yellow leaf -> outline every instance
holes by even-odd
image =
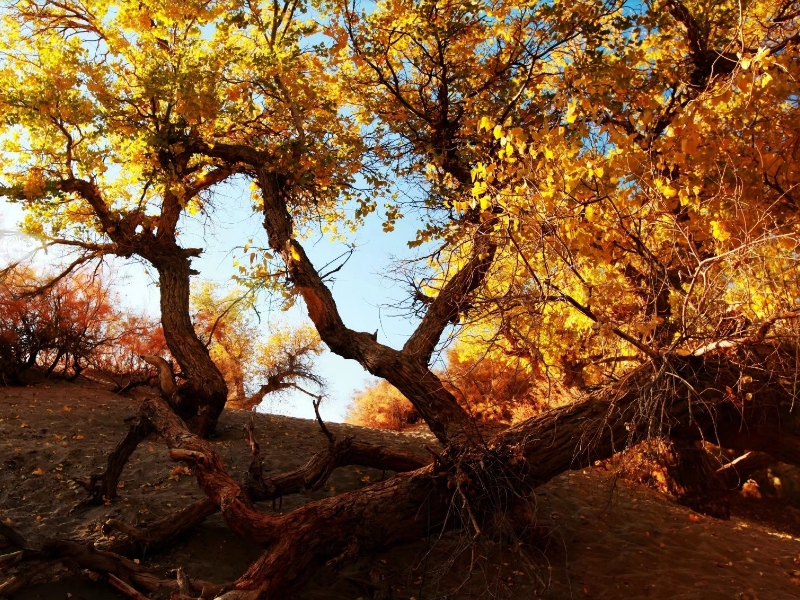
[[[41,476],[45,473],[44,472],[40,466],[31,473],[33,475]]]
[[[720,241],[724,241],[728,239],[732,234],[726,229],[724,224],[719,221],[713,220],[710,222],[713,237]]]
[[[661,193],[662,193],[665,197],[670,198],[676,195],[677,191],[673,188],[668,186],[665,186],[660,188]]]
[[[574,123],[577,117],[576,110],[576,105],[574,102],[570,102],[568,110],[566,114],[566,121],[571,124]]]

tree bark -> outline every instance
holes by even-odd
[[[442,454],[436,463],[353,492],[310,503],[287,515],[266,515],[254,509],[245,491],[227,473],[210,444],[188,433],[182,422],[159,400],[147,400],[143,409],[169,446],[171,458],[191,464],[202,490],[219,503],[228,525],[240,535],[269,549],[236,584],[230,598],[280,598],[311,565],[355,552],[357,548],[370,551],[396,543],[420,538],[429,530],[463,525],[478,535],[498,511],[524,513],[518,506],[532,490],[568,469],[586,467],[652,435],[667,435],[676,440],[708,440],[721,445],[765,450],[789,463],[800,464],[800,420],[792,413],[791,392],[755,365],[731,360],[728,354],[674,362],[671,377],[650,365],[638,369],[618,385],[579,402],[541,414],[497,435],[484,448]],[[685,387],[673,384],[675,376],[687,382]],[[750,388],[761,391],[747,398]]]
[[[140,443],[146,439],[154,430],[150,423],[145,419],[138,419],[136,423],[131,427],[125,437],[110,454],[107,463],[106,469],[101,475],[92,475],[88,481],[75,480],[75,481],[91,494],[86,503],[93,504],[99,504],[116,497],[119,480],[127,462]]]
[[[178,363],[187,382],[178,392],[173,403],[179,415],[187,421],[191,430],[204,438],[213,433],[227,398],[227,386],[221,373],[212,360],[205,345],[198,338],[190,317],[189,305],[191,268],[187,256],[169,256],[165,257],[155,257],[151,260],[158,270],[160,286],[160,303],[163,329],[168,347]]]
[[[255,466],[250,469],[251,476],[248,480],[245,490],[252,502],[268,501],[303,491],[319,489],[324,484],[335,469],[348,465],[357,465],[398,472],[406,472],[424,467],[426,462],[413,454],[395,448],[355,441],[349,438],[343,438],[315,455],[303,467],[265,479],[260,468],[261,458],[256,446],[254,460]],[[166,546],[219,510],[219,504],[212,498],[206,497],[161,519],[138,528],[113,519],[106,522],[104,531],[116,530],[124,534],[102,549],[126,556],[156,551]]]
[[[475,423],[428,366],[434,348],[445,328],[457,318],[471,292],[480,285],[493,259],[494,245],[482,238],[476,242],[472,260],[447,283],[429,306],[426,316],[401,352],[377,342],[374,335],[347,329],[340,315],[333,296],[308,258],[301,244],[294,239],[291,217],[288,211],[287,182],[279,175],[261,166],[256,173],[263,200],[264,226],[267,232],[270,248],[282,257],[294,286],[303,297],[309,315],[321,338],[333,352],[345,358],[356,360],[370,373],[385,379],[400,390],[415,406],[432,431],[444,445],[455,439],[476,447],[483,441]]]
[[[189,305],[191,266],[189,261],[200,254],[201,250],[181,247],[177,244],[177,225],[188,197],[180,198],[166,189],[164,193],[156,230],[143,224],[144,214],[136,211],[123,215],[112,210],[95,183],[77,178],[69,178],[58,183],[62,190],[78,194],[91,206],[100,225],[112,242],[92,249],[127,258],[135,254],[150,262],[159,273],[161,318],[167,345],[178,363],[187,382],[176,396],[173,402],[180,415],[188,421],[192,430],[205,437],[213,433],[227,397],[227,388],[224,379],[209,355],[207,349],[197,336],[190,318]],[[186,190],[186,194],[196,194],[230,176],[234,171],[226,166],[213,171],[201,182]],[[178,162],[169,168],[181,170],[187,166],[191,153],[182,153]]]

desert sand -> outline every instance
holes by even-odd
[[[458,532],[438,535],[373,556],[363,556],[336,572],[324,565],[313,572],[295,597],[300,599],[415,598],[481,598],[612,599],[647,598],[668,600],[793,600],[800,597],[800,541],[791,534],[798,529],[797,510],[776,513],[774,506],[748,504],[729,521],[720,521],[694,513],[651,490],[632,486],[602,468],[568,473],[539,488],[536,499],[539,533],[521,554],[513,543],[489,541],[472,548]],[[115,396],[100,384],[84,380],[73,383],[55,381],[31,387],[0,387],[0,518],[34,542],[53,536],[102,542],[101,524],[111,517],[137,524],[162,517],[202,496],[192,476],[169,458],[163,444],[155,437],[140,446],[126,469],[119,498],[108,505],[76,509],[86,493],[72,481],[101,470],[106,455],[122,437],[138,408],[137,394]],[[259,554],[259,549],[231,534],[217,514],[167,551],[142,558],[142,563],[165,572],[182,565],[189,574],[219,582],[233,581]],[[266,468],[275,474],[301,465],[327,442],[315,422],[259,413],[255,420]],[[88,599],[122,598],[111,586],[62,573],[16,594],[17,599]],[[243,427],[252,413],[232,410],[224,412],[213,444],[234,476],[243,476],[250,458]],[[288,511],[310,500],[354,489],[391,474],[358,467],[338,468],[322,491],[300,494],[258,506],[265,511]],[[434,442],[425,432],[398,433],[334,424],[329,427],[337,435],[352,435],[363,441],[395,444],[427,456],[423,446]],[[0,544],[0,554],[14,549],[8,544]]]

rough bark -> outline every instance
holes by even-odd
[[[103,530],[106,535],[114,530],[125,534],[104,545],[104,550],[125,556],[143,555],[152,553],[168,546],[179,539],[181,535],[192,529],[219,510],[218,504],[212,499],[205,497],[180,510],[170,514],[163,518],[148,524],[144,527],[135,527],[114,519],[107,521],[104,525]]]
[[[203,491],[220,504],[225,521],[240,535],[269,549],[236,584],[229,598],[281,598],[310,566],[361,550],[372,550],[421,537],[428,529],[462,525],[480,533],[497,510],[520,512],[518,504],[528,492],[566,470],[585,467],[651,435],[667,435],[681,441],[706,439],[722,445],[763,450],[794,464],[800,463],[800,421],[792,412],[791,392],[751,363],[733,361],[725,354],[675,362],[670,376],[650,365],[638,369],[619,385],[580,402],[543,413],[497,435],[486,447],[465,452],[448,449],[433,465],[397,476],[366,488],[308,504],[288,515],[265,515],[254,509],[245,491],[226,472],[210,444],[187,432],[185,426],[159,400],[148,401],[143,409],[169,445],[172,458],[191,464]],[[691,375],[691,383],[674,386],[674,378],[685,379]],[[760,391],[748,398],[750,388]]]
[[[406,472],[424,467],[427,462],[409,452],[395,448],[355,441],[350,438],[342,438],[314,455],[303,467],[264,479],[261,467],[261,458],[256,443],[249,477],[244,489],[252,503],[273,500],[303,491],[320,489],[335,469],[347,465],[356,465],[398,472]],[[115,530],[124,534],[105,546],[105,550],[126,556],[156,551],[169,545],[187,531],[197,526],[208,517],[219,510],[219,503],[212,498],[206,497],[161,519],[140,527],[135,527],[114,519],[107,521],[104,526],[105,533]]]
[[[112,210],[95,183],[77,178],[71,178],[58,183],[62,190],[78,194],[91,206],[101,228],[112,242],[101,246],[83,245],[99,255],[111,254],[123,257],[140,256],[152,264],[159,274],[161,319],[167,344],[179,365],[187,382],[175,397],[174,405],[183,418],[187,419],[192,430],[205,437],[213,432],[227,397],[227,387],[221,374],[211,359],[204,344],[198,339],[190,318],[189,304],[191,268],[190,260],[200,254],[201,250],[181,247],[177,244],[177,225],[184,206],[190,197],[224,180],[234,173],[235,169],[225,166],[213,170],[203,179],[185,188],[185,196],[181,198],[165,190],[155,232],[142,212],[119,213]],[[163,166],[178,175],[187,166],[192,154],[184,152]]]
[[[114,577],[128,584],[132,584],[149,592],[164,590],[180,591],[180,584],[178,580],[167,580],[160,578],[157,574],[134,561],[113,553],[97,549],[90,545],[68,540],[52,538],[47,540],[38,548],[24,542],[22,551],[4,566],[14,571],[11,577],[0,590],[0,595],[9,594],[20,587],[16,584],[21,580],[29,581],[32,577],[45,572],[46,569],[60,562],[69,568],[87,569],[104,575],[108,578]],[[205,597],[222,593],[232,586],[215,584],[197,579],[191,579],[184,582],[197,591],[199,596]]]
[[[178,389],[174,381],[174,374],[170,365],[166,360],[161,357],[152,355],[142,355],[140,358],[149,364],[158,368],[159,374],[159,384],[162,395],[169,402],[176,393]]]
[[[485,442],[475,423],[439,379],[428,367],[432,353],[447,326],[458,321],[460,313],[468,308],[471,295],[482,283],[493,262],[496,246],[492,236],[493,223],[486,222],[477,227],[473,242],[472,255],[464,267],[449,280],[429,303],[425,317],[404,348],[398,351],[379,343],[373,334],[351,330],[345,326],[331,293],[308,258],[302,246],[294,237],[292,218],[289,210],[292,185],[286,176],[270,169],[271,155],[244,145],[218,143],[212,146],[193,138],[187,145],[187,151],[218,159],[230,165],[246,165],[259,187],[263,203],[264,225],[271,249],[283,259],[293,285],[303,298],[309,315],[322,339],[333,352],[345,358],[356,360],[369,372],[392,383],[413,403],[431,430],[444,445],[454,440],[476,447]]]
[[[160,302],[163,328],[168,347],[178,363],[187,382],[175,395],[173,403],[179,414],[187,421],[191,430],[205,438],[213,432],[227,399],[227,386],[221,373],[212,360],[205,345],[198,338],[190,317],[189,304],[191,271],[188,258],[184,256],[153,257],[152,261],[159,273],[160,291]]]
[[[765,369],[762,360],[753,360],[748,349],[742,349],[743,357],[724,351],[702,357],[682,359],[673,356],[670,370],[647,365],[636,370],[617,386],[599,392],[584,401],[545,413],[500,433],[491,443],[497,447],[516,448],[528,462],[527,473],[538,481],[546,481],[567,468],[587,466],[597,460],[607,458],[631,443],[661,435],[677,440],[702,440],[724,447],[761,451],[789,464],[800,465],[800,424],[791,385],[783,385],[777,371]],[[768,353],[776,350],[768,346],[757,351]],[[793,360],[791,349],[784,356]]]
[[[374,335],[349,329],[344,324],[332,295],[299,243],[294,238],[292,221],[288,210],[287,183],[281,176],[260,166],[256,176],[263,200],[264,226],[267,232],[270,248],[282,257],[294,286],[303,297],[310,317],[322,339],[333,352],[345,358],[356,360],[369,372],[392,383],[413,403],[434,434],[443,443],[458,439],[473,445],[481,445],[482,439],[474,422],[428,366],[434,348],[446,327],[456,319],[467,303],[467,298],[482,282],[493,259],[495,247],[484,233],[476,239],[473,257],[463,269],[451,279],[431,302],[425,318],[401,352],[377,342]]]

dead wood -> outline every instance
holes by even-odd
[[[319,489],[328,479],[335,469],[349,465],[356,465],[389,471],[404,472],[421,468],[427,465],[426,461],[408,451],[384,445],[377,445],[356,441],[349,437],[338,439],[316,454],[303,467],[264,479],[260,452],[252,419],[248,424],[247,431],[253,457],[244,487],[246,494],[252,502],[270,501],[299,492]],[[141,527],[135,527],[114,519],[105,522],[103,531],[107,535],[114,531],[124,534],[103,545],[103,549],[126,556],[141,555],[159,550],[171,544],[186,532],[203,522],[206,518],[219,510],[219,503],[208,496],[163,518]]]
[[[52,538],[45,541],[39,549],[29,549],[21,560],[17,562],[9,580],[0,589],[5,595],[20,588],[15,582],[22,580],[26,582],[36,575],[42,573],[42,569],[60,563],[70,568],[84,569],[101,574],[109,579],[113,577],[129,586],[136,586],[148,592],[163,590],[172,590],[179,591],[179,580],[164,579],[154,572],[129,559],[114,553],[96,549],[91,545],[68,540]],[[203,590],[203,595],[220,594],[231,586],[221,585],[193,578],[189,583],[194,590]]]
[[[152,355],[141,355],[142,360],[156,367],[159,373],[159,383],[162,395],[168,400],[172,398],[177,391],[177,387],[174,381],[174,375],[172,367],[169,362],[161,357]]]
[[[94,475],[87,480],[74,480],[89,492],[90,496],[83,504],[100,504],[116,497],[119,480],[126,464],[140,443],[147,439],[154,431],[150,423],[145,419],[139,418],[126,435],[108,457],[106,469],[103,473]]]
[[[334,465],[357,457],[364,462],[392,458],[398,465],[412,466],[415,459],[396,455],[392,450],[335,439],[301,469],[266,480],[259,469],[260,453],[254,434],[250,439],[255,460],[249,485],[241,485],[230,476],[210,443],[190,432],[186,424],[159,398],[148,398],[142,405],[143,414],[169,446],[171,458],[189,464],[209,501],[203,504],[210,512],[217,504],[230,528],[244,538],[263,545],[267,549],[225,596],[230,600],[242,598],[282,598],[319,563],[341,564],[359,552],[370,552],[456,526],[466,528],[473,538],[492,528],[496,514],[506,515],[516,531],[532,523],[533,513],[525,507],[531,491],[565,470],[586,467],[640,441],[662,436],[683,444],[703,440],[722,446],[765,452],[786,462],[800,464],[800,421],[793,412],[792,386],[763,367],[764,353],[750,354],[741,349],[710,352],[700,357],[673,358],[668,365],[644,364],[613,387],[591,394],[584,400],[545,412],[498,434],[483,447],[449,445],[431,464],[355,491],[309,503],[286,515],[263,514],[254,507],[253,500],[296,489],[307,489],[326,477]],[[111,573],[137,588],[148,591],[149,574],[141,574],[117,555],[63,545],[68,542],[54,541],[45,559],[60,553],[90,569]],[[771,360],[784,360],[787,355],[775,347]],[[252,481],[263,480],[262,491],[255,493]]]
[[[717,468],[717,473],[726,478],[732,488],[739,488],[753,473],[776,464],[776,460],[768,454],[762,452],[752,451],[748,451],[735,458],[726,464]]]
[[[104,525],[103,530],[104,534],[109,535],[111,531],[115,530],[124,534],[103,545],[103,549],[125,556],[143,555],[155,552],[168,546],[179,539],[183,534],[200,524],[208,517],[216,513],[220,506],[212,499],[207,497],[196,501],[184,508],[170,514],[163,518],[141,527],[135,527],[114,519],[107,521]]]

